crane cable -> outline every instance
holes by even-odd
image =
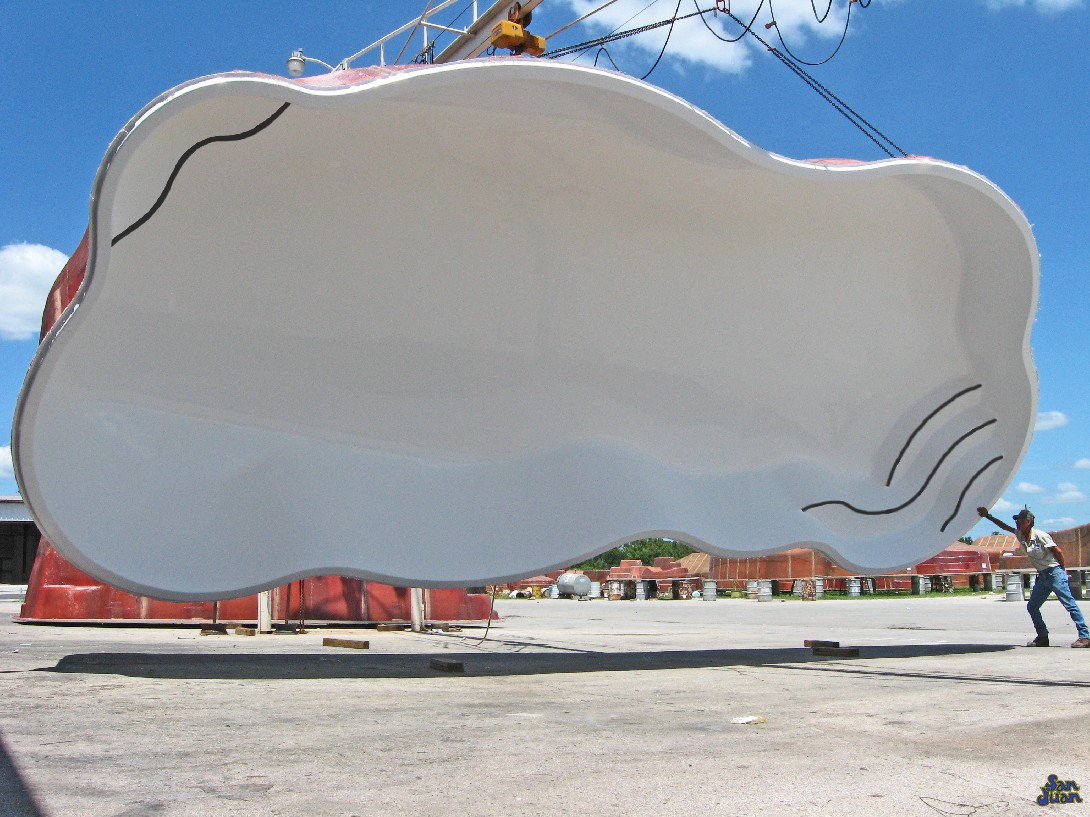
[[[905,151],[881,131],[844,102],[802,68],[784,54],[773,48],[769,48],[772,54],[791,70],[876,145],[891,158],[895,158],[895,154],[886,147],[886,143],[904,158],[909,154]]]
[[[596,46],[601,50],[608,43],[634,36],[669,25],[672,33],[674,25],[679,21],[699,16],[711,33],[724,42],[738,42],[747,32],[878,147],[891,158],[895,157],[890,146],[903,157],[909,155],[890,138],[805,70],[802,65],[820,65],[829,60],[841,48],[848,27],[833,54],[821,63],[807,63],[794,57],[780,36],[784,50],[777,49],[753,30],[753,24],[765,1],[762,0],[750,23],[745,23],[727,9],[724,13],[742,27],[742,33],[735,39],[724,38],[711,28],[703,15],[724,10],[720,7],[701,9],[695,0],[696,11],[680,16],[680,0],[673,17],[625,31],[615,31],[592,40],[556,49],[542,56],[553,59],[584,52]],[[645,79],[659,64],[670,38],[669,33],[666,42],[652,67],[641,79]],[[820,22],[828,17],[832,4],[831,0],[824,15],[818,15],[815,2],[811,0],[816,19]],[[858,0],[864,9],[873,1]],[[769,0],[770,13],[773,0]],[[850,18],[850,3],[848,13]]]
[[[804,69],[794,58],[771,45],[752,29],[752,24],[748,26],[728,11],[727,15],[741,26],[745,26],[747,31],[782,63],[801,79],[892,159],[895,155],[886,145],[890,146],[903,157],[908,155],[902,148]]]
[[[664,20],[621,32],[615,32],[578,44],[562,47],[546,53],[542,56],[548,58],[557,58],[589,50],[591,48],[651,31],[668,25],[673,26],[677,22],[706,13],[706,11],[698,11],[670,18]]]

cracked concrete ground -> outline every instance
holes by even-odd
[[[675,813],[750,815],[1041,815],[1035,800],[1050,773],[1090,786],[1090,651],[1068,649],[1075,629],[1057,601],[1044,606],[1057,648],[1020,648],[1033,634],[1024,606],[994,595],[973,597],[711,602],[496,601],[503,621],[491,628],[427,634],[316,629],[305,635],[201,636],[195,629],[51,627],[15,624],[16,602],[0,602],[0,676],[5,702],[0,718],[0,814],[16,817],[187,815],[502,815],[530,813],[616,815]],[[809,637],[861,648],[859,658],[815,658],[802,644]],[[327,635],[369,640],[367,652],[321,646]],[[431,657],[460,660],[464,673],[431,669]],[[759,715],[765,722],[742,726],[731,719]],[[1090,805],[1050,806],[1078,815]]]

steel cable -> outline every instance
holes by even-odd
[[[608,34],[588,41],[556,49],[542,56],[553,59],[586,51],[598,45],[599,51],[595,58],[595,65],[606,44],[637,35],[668,25],[672,27],[656,61],[642,79],[646,78],[656,68],[664,54],[674,27],[678,21],[698,16],[713,35],[725,42],[738,42],[747,32],[878,147],[891,158],[895,156],[890,147],[902,156],[908,155],[902,148],[804,69],[803,65],[821,65],[830,60],[840,49],[845,39],[851,10],[849,6],[844,33],[833,54],[820,63],[809,63],[794,56],[787,47],[777,29],[784,51],[774,47],[753,30],[753,23],[764,4],[762,0],[750,23],[745,23],[728,10],[723,12],[742,28],[742,32],[737,39],[724,38],[710,27],[703,15],[720,10],[715,8],[700,9],[698,1],[694,0],[695,11],[685,15],[679,15],[681,0],[679,0],[674,17],[633,29],[620,32],[616,29]],[[832,0],[824,16],[817,14],[815,0],[811,0],[819,22],[827,17],[832,5]],[[868,7],[873,0],[856,0],[862,8]],[[616,64],[606,50],[606,55],[616,69]],[[630,20],[647,10],[653,3],[647,6]],[[769,0],[769,9],[772,13],[772,0]]]

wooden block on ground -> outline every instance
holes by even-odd
[[[255,628],[243,627],[235,627],[234,633],[235,635],[246,636],[257,636],[257,631]]]
[[[840,645],[838,641],[819,640],[813,639],[804,640],[804,646],[807,647],[839,648]]]
[[[385,624],[378,624],[376,629],[380,632],[400,632],[409,629],[410,625],[402,624],[391,624],[387,623]]]
[[[816,656],[837,657],[859,657],[859,648],[823,647],[817,646],[812,648],[812,654]]]
[[[430,665],[432,669],[448,672],[464,672],[464,662],[449,659],[431,658]]]
[[[359,640],[325,637],[322,642],[323,646],[356,649],[369,649],[369,642],[365,640]]]

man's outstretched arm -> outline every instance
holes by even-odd
[[[986,507],[978,507],[977,511],[980,516],[991,521],[1000,528],[1008,532],[1009,533],[1017,535],[1017,530],[991,515]]]

